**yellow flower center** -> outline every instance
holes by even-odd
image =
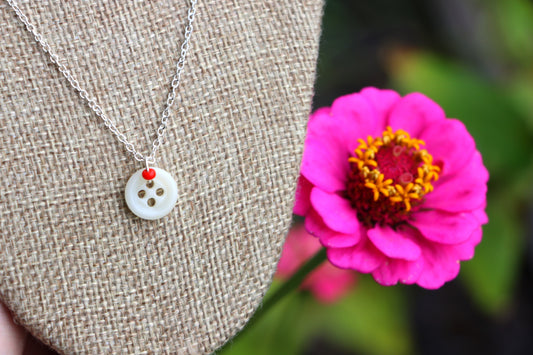
[[[387,127],[382,136],[375,138],[368,135],[367,140],[359,139],[359,146],[354,150],[355,155],[349,158],[352,168],[347,194],[355,208],[359,207],[373,215],[368,221],[372,224],[379,223],[382,217],[396,221],[402,220],[395,215],[411,211],[414,205],[419,204],[425,194],[433,190],[433,182],[438,180],[441,168],[433,163],[433,157],[426,150],[420,148],[426,143],[422,140],[410,137],[409,133],[402,130],[393,131],[391,127]],[[366,201],[362,203],[358,200],[362,198],[368,200],[369,195],[373,201]]]

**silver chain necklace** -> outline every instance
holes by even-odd
[[[58,69],[94,113],[104,121],[105,126],[109,129],[134,157],[138,161],[145,161],[146,169],[140,169],[131,176],[126,185],[125,197],[128,206],[133,213],[142,218],[151,220],[158,219],[168,214],[173,208],[177,200],[177,184],[170,174],[162,169],[150,167],[155,163],[156,152],[163,142],[170,114],[170,110],[174,103],[189,47],[189,42],[193,29],[197,0],[190,0],[190,6],[188,10],[188,22],[184,32],[184,38],[179,59],[176,64],[176,71],[171,83],[171,89],[167,97],[166,105],[161,117],[161,122],[157,130],[157,137],[152,143],[152,149],[150,154],[142,154],[135,147],[104,112],[95,99],[90,97],[88,92],[82,88],[76,78],[65,65],[60,63],[60,59],[37,29],[19,7],[16,0],[6,0],[9,5],[26,28],[33,36],[44,52],[48,54],[52,63],[56,65]]]

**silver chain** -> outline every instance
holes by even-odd
[[[189,47],[189,42],[193,29],[192,25],[195,17],[197,0],[190,0],[190,7],[188,11],[188,23],[185,29],[184,36],[184,40],[181,46],[180,58],[176,64],[176,71],[171,83],[171,89],[167,97],[166,106],[162,113],[160,125],[157,130],[157,137],[152,144],[152,152],[148,155],[144,155],[138,151],[122,132],[119,131],[115,124],[103,111],[101,107],[94,98],[91,98],[86,90],[81,87],[77,79],[68,69],[65,65],[60,63],[60,59],[34,25],[29,21],[27,16],[22,12],[15,0],[6,0],[26,28],[34,37],[37,42],[49,56],[51,61],[57,66],[59,70],[81,97],[95,113],[99,117],[103,120],[106,127],[117,137],[120,142],[124,144],[128,152],[132,153],[134,157],[137,161],[145,161],[148,170],[150,164],[155,164],[155,154],[163,141],[170,115],[170,109],[174,103],[176,97],[177,89],[180,83],[181,75],[185,65],[185,61]]]

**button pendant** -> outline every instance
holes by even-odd
[[[140,169],[131,176],[126,185],[125,194],[126,203],[131,211],[139,217],[148,220],[155,220],[163,217],[170,213],[176,204],[178,195],[176,182],[169,173],[164,170],[157,168],[151,168],[150,170]]]

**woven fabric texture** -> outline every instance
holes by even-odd
[[[321,0],[270,0],[264,1],[200,0],[189,55],[165,141],[158,153],[158,166],[170,172],[178,181],[179,199],[173,213],[157,222],[138,219],[126,208],[123,192],[129,176],[141,167],[72,89],[4,2],[0,3],[0,150],[2,178],[0,205],[0,297],[15,314],[17,321],[50,346],[65,354],[194,354],[211,352],[242,328],[258,305],[270,283],[290,221],[294,192],[312,94],[322,7]],[[179,55],[188,7],[187,0],[135,1],[25,1],[20,6],[79,80],[141,152],[149,152]]]

